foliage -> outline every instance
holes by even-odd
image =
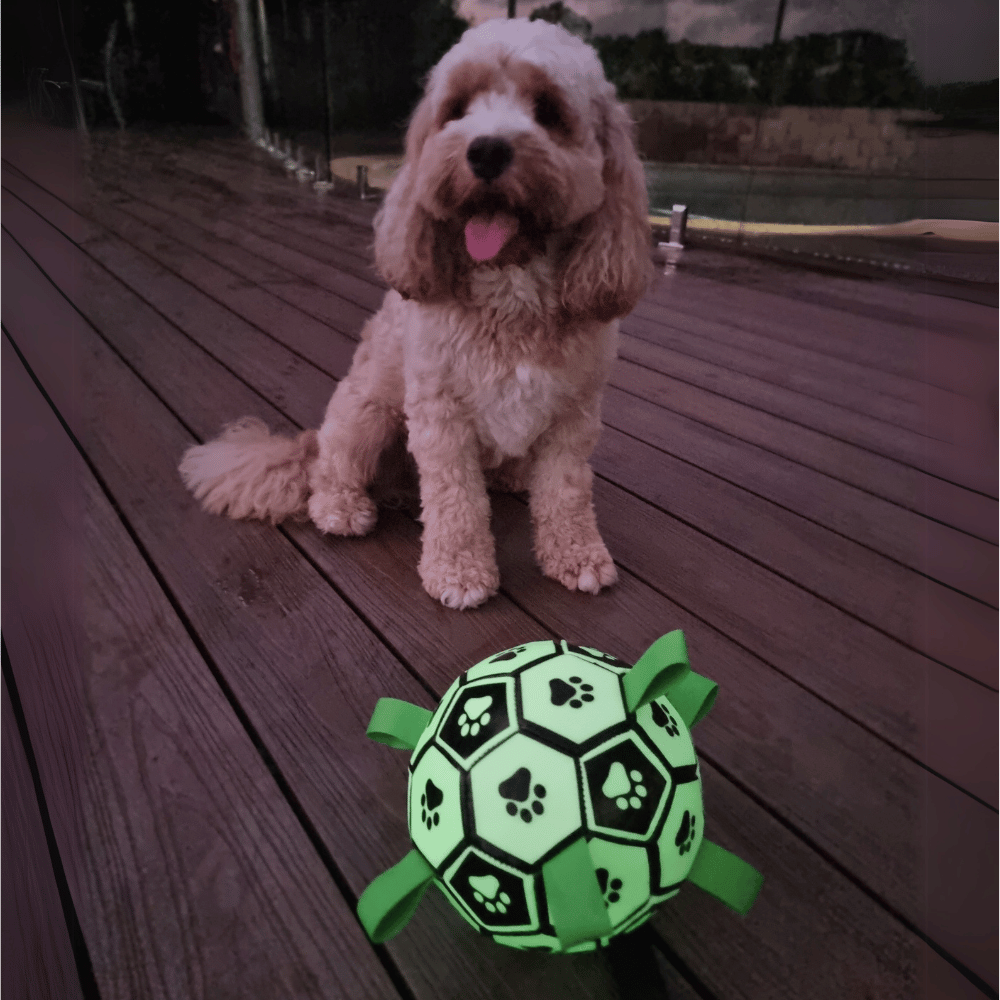
[[[591,23],[585,18],[579,15],[560,0],[556,0],[546,6],[536,8],[529,16],[530,21],[541,20],[560,25],[572,33],[587,41],[591,39],[592,30]]]
[[[943,120],[937,123],[938,127],[944,126],[998,132],[998,98],[1000,94],[1000,80],[994,79],[986,82],[961,82],[935,85],[925,89],[925,102],[927,108],[943,116]]]
[[[413,47],[413,67],[419,78],[423,78],[437,62],[445,52],[453,46],[468,27],[468,23],[454,13],[454,5],[446,0],[421,0],[412,16],[415,31]]]
[[[729,47],[693,44],[683,40],[671,44],[665,32],[656,28],[633,37],[597,37],[592,40],[608,75],[623,98],[735,103],[756,102],[818,106],[912,107],[921,105],[922,89],[914,67],[908,59],[905,42],[867,31],[848,31],[835,34],[813,34],[759,47]]]

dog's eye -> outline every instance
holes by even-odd
[[[442,125],[446,124],[451,121],[457,120],[463,117],[465,113],[466,103],[465,98],[454,98],[444,106],[442,117]]]
[[[538,124],[547,129],[558,129],[565,128],[565,123],[558,102],[552,95],[543,92],[535,98],[534,112],[535,118]]]

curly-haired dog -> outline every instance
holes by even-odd
[[[651,269],[647,195],[628,112],[617,100],[593,49],[558,26],[541,21],[493,20],[467,31],[432,71],[407,133],[405,161],[375,219],[375,258],[390,287],[380,311],[366,325],[350,371],[331,397],[322,426],[293,440],[271,435],[258,420],[231,424],[219,439],[187,451],[180,468],[187,484],[210,512],[273,520],[307,514],[323,533],[362,536],[376,524],[376,507],[368,492],[382,453],[404,434],[418,470],[424,531],[419,571],[425,590],[450,608],[473,608],[497,591],[498,582],[487,485],[529,492],[536,556],[543,572],[570,588],[595,593],[616,580],[616,569],[595,525],[589,459],[599,434],[601,394],[616,350],[618,318],[630,312],[646,288]]]

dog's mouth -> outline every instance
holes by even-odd
[[[536,214],[525,207],[516,205],[502,192],[484,191],[465,202],[459,210],[457,222],[463,234],[466,252],[475,264],[494,261],[506,247],[513,247],[514,243],[523,248],[541,246],[548,228]]]
[[[520,229],[518,217],[508,211],[475,214],[465,223],[464,230],[466,249],[472,259],[479,263],[494,259]]]

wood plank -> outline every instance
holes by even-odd
[[[571,599],[573,595],[566,595],[569,596]],[[590,605],[588,605],[588,611],[590,609]],[[558,591],[560,589],[558,588],[554,588]],[[412,562],[415,562],[415,559],[413,559]],[[387,576],[388,576],[392,574],[387,574]],[[620,629],[620,624],[619,627]],[[304,528],[303,530],[305,530]],[[161,365],[161,367],[162,367],[162,366]],[[412,563],[411,562],[411,564],[412,564]],[[505,573],[505,575],[506,575],[506,574]],[[599,598],[599,600],[600,600],[600,599]],[[749,686],[749,685],[748,684],[748,686]],[[877,797],[876,796],[876,798],[877,798]]]
[[[718,996],[756,1000],[762,996],[795,998],[820,996],[897,998],[909,1000],[970,1000],[985,995],[972,982],[919,939],[882,933],[874,943],[869,923],[878,920],[877,908],[867,898],[858,898],[842,883],[833,881],[820,860],[804,868],[793,849],[794,839],[784,825],[745,799],[722,807],[717,791],[723,779],[709,764],[702,769],[706,812],[706,829],[713,840],[761,867],[769,877],[751,913],[743,919],[689,886],[655,918],[656,927],[687,962],[701,971],[708,989]],[[819,911],[843,932],[836,945],[812,922],[803,922],[799,915],[804,910]],[[753,928],[765,922],[780,930],[780,946],[762,946]],[[981,940],[986,972],[993,973],[995,950]],[[724,957],[720,960],[717,943],[724,942]],[[875,944],[866,954],[864,944]],[[995,988],[995,976],[987,981]]]
[[[75,224],[78,230],[87,227],[84,238],[73,240],[97,258],[109,232],[116,236],[259,328],[269,330],[280,324],[285,332],[284,343],[315,363],[325,362],[331,355],[348,364],[363,324],[372,313],[318,286],[311,286],[295,275],[267,263],[185,221],[153,207],[127,199],[119,203],[101,203],[99,224],[83,217],[31,182],[16,176],[5,176],[4,187],[8,192],[68,234],[66,226]],[[297,317],[295,324],[285,321],[292,307]],[[269,291],[259,287],[266,282]]]
[[[349,338],[352,351],[363,325],[373,312],[297,275],[282,269],[280,279],[243,288],[247,280],[241,258],[251,256],[238,248],[214,237],[178,216],[172,215],[148,203],[130,200],[114,211],[103,205],[100,211],[101,224],[124,240],[169,267],[177,260],[177,270],[187,281],[217,297],[237,313],[252,321],[257,317],[265,318],[273,325],[282,325],[278,319],[292,311],[302,316],[305,355],[313,347],[320,347],[332,339],[329,333],[313,325],[317,322]],[[219,266],[233,275],[231,294],[225,294],[229,285],[216,281],[215,274]],[[216,267],[202,267],[202,258],[212,262]]]
[[[450,622],[459,619],[463,630],[470,627],[478,627],[465,624],[480,617],[478,611],[475,615],[463,616],[450,615],[443,609],[438,608],[427,598],[427,603],[435,608],[434,617],[426,610],[427,619],[418,634],[426,645],[425,660],[436,665],[438,681],[438,692],[450,679],[450,674],[443,662],[447,660],[442,654],[442,647],[447,648],[451,644],[441,638],[453,634]],[[858,963],[860,968],[864,955],[883,954],[891,950],[888,941],[895,941],[898,932],[884,926],[869,928],[866,923],[865,930],[860,933],[863,943],[858,953]],[[154,376],[161,382],[166,378],[183,383],[190,383],[190,376],[183,366],[178,366],[177,361],[170,365],[159,362],[154,358],[149,358],[147,377]],[[356,573],[356,577],[368,580],[367,585],[377,595],[381,586],[394,578],[404,577],[401,568],[404,559],[397,558],[382,568],[382,572],[376,574]],[[409,569],[408,575],[412,591],[410,601],[420,594],[413,570],[416,560],[416,527],[412,526],[408,548],[409,552],[405,559]],[[378,602],[383,616],[391,622],[401,606],[405,608],[407,601],[399,599],[398,593],[390,591],[388,595],[383,594]],[[412,641],[409,649],[405,644],[410,634],[408,617],[403,617],[401,622],[388,637],[393,644],[404,643],[402,648],[409,660],[411,655]],[[844,944],[843,954],[853,954],[857,946],[851,942],[853,938],[846,941],[843,928],[837,927],[836,932],[831,931],[823,918],[823,934],[826,940],[836,940]],[[332,546],[314,537],[316,551],[326,550],[332,554],[349,550],[356,551],[362,544],[370,549],[377,544],[375,540],[364,540],[357,546]],[[852,902],[853,917],[851,935],[859,933],[856,929],[858,909],[873,913],[865,897],[853,889],[857,897]],[[812,854],[805,846],[793,841],[790,850],[793,855],[808,857]],[[789,988],[793,991],[797,989],[796,982],[811,982],[810,978],[802,979],[806,969],[798,968],[796,972],[800,979],[793,979],[791,987],[781,986],[782,991]],[[817,914],[802,912],[801,919],[816,928]],[[904,949],[901,961],[912,964],[916,959]],[[525,635],[523,630],[516,632],[512,629],[505,634],[507,642],[513,633],[519,638]],[[492,640],[492,650],[507,643],[499,642],[502,632]],[[349,586],[343,582],[345,574],[338,574],[335,578],[340,586]],[[167,353],[176,359],[178,353],[167,345]],[[905,981],[910,972],[899,971],[900,981]],[[372,614],[374,610],[370,605],[363,605],[366,615]],[[210,396],[219,405],[220,395],[217,391]],[[874,916],[875,923],[884,925],[885,918]],[[780,947],[780,942],[776,939],[769,944],[771,948]],[[143,324],[143,334],[149,338],[148,324]],[[915,939],[904,933],[904,939],[912,943]],[[885,973],[885,981],[889,980],[894,973]],[[825,993],[820,989],[814,995],[822,997]],[[209,422],[213,425],[218,418],[216,414]],[[214,529],[218,529],[219,522],[213,520]],[[815,878],[815,873],[810,867],[809,875]],[[426,609],[418,608],[418,617]],[[230,402],[223,396],[223,406]],[[237,409],[245,410],[246,406],[241,404]],[[349,595],[356,601],[357,593]],[[470,662],[471,656],[461,662]],[[845,879],[841,884],[850,885]],[[764,934],[769,933],[765,927]],[[899,995],[907,995],[901,991]],[[154,335],[153,340],[159,339]],[[522,539],[526,537],[522,532]],[[834,996],[839,994],[829,993]]]
[[[979,489],[995,489],[995,476],[981,470],[981,463],[968,461],[967,457],[956,460],[954,448],[935,452],[935,445],[919,437],[911,439],[892,428],[880,432],[880,425],[854,419],[836,409],[828,407],[819,416],[825,416],[825,422],[807,409],[808,416],[804,416],[800,402],[795,396],[782,395],[779,391],[775,402],[773,391],[768,397],[769,411],[788,415],[788,410],[808,424],[829,431],[825,425],[832,422],[834,430],[847,438],[877,450],[947,476],[963,478]],[[282,233],[260,221],[259,215],[253,224],[263,234],[321,261],[327,256],[328,245],[312,238],[294,238],[290,232]],[[712,370],[711,381],[717,381],[720,373]],[[734,384],[739,389],[742,384],[738,379]],[[750,397],[755,401],[760,389]]]
[[[845,393],[858,408],[872,407],[875,415],[924,432],[928,425],[957,429],[964,423],[977,424],[989,416],[988,409],[965,396],[909,378],[877,370],[862,364],[833,356],[814,347],[805,347],[741,329],[731,315],[725,320],[707,318],[695,312],[681,312],[674,306],[664,306],[648,295],[637,306],[624,325],[632,336],[654,344],[676,345],[708,360],[716,360],[740,367],[753,364],[762,377],[783,378],[791,388],[806,385],[819,394],[821,387],[829,383]]]
[[[101,994],[110,998],[201,995],[210,983],[212,995],[392,997],[396,991],[271,775],[99,487],[5,339],[3,344],[4,460],[19,472],[5,484],[5,636],[45,790],[61,855],[73,859],[66,872]],[[9,334],[31,351],[45,350],[45,309],[27,329],[17,308],[6,311]],[[65,645],[66,615],[79,640]],[[76,719],[84,731],[80,745],[72,741]],[[5,274],[22,274],[6,256]],[[71,414],[78,401],[61,392]]]
[[[36,792],[12,707],[5,676],[2,695],[2,901],[4,925],[0,955],[0,987],[6,996],[55,1000],[83,1000],[84,995],[43,825]]]
[[[996,308],[948,299],[948,308],[956,314],[950,328],[955,334],[941,333],[923,321],[910,328],[873,317],[847,313],[764,290],[731,284],[721,287],[717,281],[679,270],[670,280],[658,283],[651,296],[662,305],[715,320],[728,321],[753,333],[816,350],[975,398],[987,399],[993,390],[998,346],[983,334],[996,327]],[[889,298],[894,294],[881,282],[881,289]]]
[[[654,421],[638,416],[655,444],[800,512],[942,582],[995,605],[997,599],[996,550],[950,528],[922,518],[820,474],[812,473],[775,455],[716,432],[706,426],[658,408]],[[322,289],[292,280],[274,287],[281,299],[235,280],[250,256],[219,240],[212,254],[233,270],[221,271],[200,253],[203,231],[146,205],[144,215],[159,217],[161,228],[155,233],[115,208],[103,207],[101,220],[127,241],[321,367],[333,372],[346,370],[352,344],[330,336],[328,325],[334,323],[354,335],[368,313],[350,316],[351,305]],[[78,216],[39,189],[14,182],[13,191],[60,225],[77,225]],[[299,306],[304,299],[320,299],[319,308],[306,315],[296,307],[297,320],[290,324],[284,303]],[[617,399],[617,412],[648,409],[647,403],[623,394]],[[172,234],[180,231],[187,241],[183,244],[162,237],[167,227]],[[114,271],[114,256],[103,255],[103,262]],[[816,481],[816,489],[802,489],[803,482]],[[92,238],[101,231],[92,226],[88,237]],[[631,429],[627,418],[618,425]],[[326,325],[315,324],[317,315]]]
[[[737,426],[742,432],[739,436],[757,443],[763,439],[780,440],[789,435],[794,446],[782,446],[782,452],[796,459],[799,451],[817,457],[814,466],[910,508],[925,508],[934,517],[985,538],[995,531],[996,510],[989,500],[851,446],[789,424],[785,421],[716,396],[705,397],[696,390],[677,381],[654,377],[641,369],[630,368],[626,380],[616,379],[621,384],[640,389],[643,396],[704,420],[708,411],[726,417],[722,429],[730,431]],[[249,241],[263,257],[282,262],[310,281],[352,298],[341,286],[338,269],[249,235],[242,242]],[[669,403],[650,386],[651,381],[657,385],[669,383]],[[381,297],[361,302],[356,293],[352,300],[369,308],[377,308]],[[229,236],[240,243],[240,238],[232,233],[232,223],[212,225],[211,232],[230,225]],[[818,441],[825,441],[825,449],[817,455]]]
[[[947,714],[933,721],[944,705],[962,707],[969,719],[980,720],[990,703],[988,692],[984,701],[963,680],[860,625],[810,595],[802,593],[746,561],[738,562],[740,573],[756,581],[753,600],[745,596],[736,612],[734,598],[723,595],[697,567],[706,557],[726,577],[722,566],[731,561],[730,555],[716,544],[647,509],[640,516],[663,520],[662,531],[681,548],[672,550],[668,564],[680,561],[691,575],[684,583],[689,588],[697,580],[699,598],[721,614],[729,632],[776,664],[796,664],[788,667],[798,677],[894,743],[987,801],[995,801],[995,782],[987,769],[982,769],[974,754],[966,755],[964,743],[944,738],[949,729]],[[824,631],[837,654],[838,670],[810,668],[811,656],[793,622],[818,619],[825,622]],[[910,677],[926,677],[933,690],[944,697],[926,718],[915,698]],[[783,608],[765,639],[758,634],[760,609],[753,601],[763,593],[771,595],[766,623],[775,608]],[[854,677],[849,665],[860,649],[870,649],[876,672],[862,679]],[[963,731],[965,741],[974,740],[979,733],[991,731],[989,723],[983,729],[976,725]],[[316,389],[311,407],[318,410],[325,390]],[[308,397],[294,394],[298,406]],[[623,495],[626,506],[634,502]],[[239,356],[229,363],[240,364]]]
[[[627,389],[635,366],[682,381],[844,441],[957,484],[985,493],[996,492],[996,428],[982,419],[978,427],[933,427],[928,420],[920,431],[905,428],[844,405],[837,397],[845,392],[840,386],[825,387],[830,400],[754,376],[754,366],[724,367],[664,346],[626,338],[620,352],[620,385]]]
[[[48,299],[22,258],[18,263],[7,241],[6,274],[17,274],[20,293],[7,298],[8,315],[33,303],[39,334],[29,356],[57,404],[79,390],[83,404],[67,419],[232,692],[308,816],[355,899],[372,878],[404,855],[409,845],[405,816],[406,772],[404,757],[363,739],[373,703],[385,693],[427,705],[428,694],[281,533],[265,527],[207,518],[181,485],[175,465],[191,435],[65,303]],[[443,982],[453,997],[513,997],[527,991],[538,997],[607,997],[614,990],[602,955],[575,956],[570,968],[524,957],[474,934],[439,893],[431,893],[406,931],[387,947],[415,997],[441,998]],[[63,346],[72,337],[87,364],[83,379],[45,331],[59,331]],[[157,364],[194,376],[175,345]],[[145,337],[156,341],[156,314],[136,301]],[[85,301],[92,275],[76,288],[71,273],[60,287]],[[113,323],[127,324],[128,300],[116,302]],[[277,415],[262,400],[258,408],[274,427]],[[201,406],[220,405],[211,388]],[[191,377],[188,392],[197,398],[198,377]]]
[[[600,475],[860,619],[917,650],[996,690],[998,638],[996,609],[959,594],[842,537],[608,427],[601,436],[592,464]]]
[[[631,572],[581,610],[578,597],[538,574],[528,543],[528,510],[511,497],[498,497],[492,509],[500,567],[506,591],[552,629],[633,662],[658,635],[673,628],[684,629],[693,667],[720,683],[720,699],[695,732],[699,755],[840,868],[866,887],[874,898],[918,927],[995,985],[995,916],[997,814],[891,749],[869,731],[845,724],[843,713],[815,696],[724,634],[725,620],[697,601],[692,609],[685,593],[673,599],[661,584],[671,569],[661,557],[655,590]],[[656,535],[626,508],[598,504],[598,519],[613,554],[627,567],[628,533],[634,532],[636,546],[650,547]],[[775,841],[763,819],[759,840],[751,834],[740,838],[741,855],[752,861],[756,851],[765,874],[782,864],[786,840]],[[813,996],[808,961],[793,978],[801,995]],[[735,815],[744,805],[709,808],[707,821],[715,837],[714,817]],[[826,878],[816,873],[805,880],[789,875],[798,885],[793,898],[808,884],[818,891]],[[716,933],[727,940],[738,931],[723,913]],[[984,764],[991,737],[984,731],[974,751]],[[746,945],[746,967],[752,981],[755,946]],[[794,906],[783,887],[776,890],[777,906]],[[877,660],[858,655],[858,670],[870,670]],[[798,919],[776,923],[787,931]],[[806,923],[816,930],[815,913]],[[840,944],[828,956],[840,955]]]
[[[996,762],[983,757],[982,746],[997,739],[997,694],[913,651],[704,536],[697,533],[603,479],[595,481],[595,503],[607,543],[618,561],[680,604],[710,619],[720,630],[897,747],[987,803],[997,804]]]
[[[930,328],[949,335],[968,336],[974,328],[985,334],[987,343],[991,339],[989,317],[977,307],[967,311],[956,299],[919,287],[919,280],[904,282],[834,274],[747,254],[724,252],[703,247],[692,247],[692,253],[685,255],[685,270],[725,286],[734,285],[762,290],[796,301],[820,305],[835,312],[882,321],[899,328]]]
[[[769,448],[747,443],[704,423],[673,412],[612,388],[607,393],[608,404],[603,411],[605,426],[612,426],[668,453],[830,529],[949,586],[993,605],[997,602],[997,552],[994,525],[993,540],[984,541],[930,519],[774,453]]]
[[[756,379],[797,392],[809,398],[819,399],[918,433],[927,432],[926,416],[915,400],[897,397],[883,391],[881,386],[871,387],[849,378],[847,373],[822,364],[823,357],[812,352],[798,351],[814,363],[806,365],[795,363],[776,349],[768,353],[752,349],[744,341],[746,337],[718,324],[710,324],[722,331],[719,339],[698,335],[667,310],[660,308],[656,319],[648,317],[650,302],[642,301],[636,310],[622,321],[619,356],[662,372],[667,371],[671,355],[662,353],[664,348],[730,372],[744,373]],[[854,372],[869,373],[870,369],[844,364]],[[710,325],[703,321],[692,325]]]
[[[372,200],[361,201],[351,193],[343,196],[317,195],[307,186],[292,180],[279,161],[241,136],[222,138],[209,137],[194,144],[172,140],[154,140],[151,147],[158,155],[143,158],[143,165],[154,169],[163,160],[180,165],[196,176],[221,180],[237,192],[245,192],[248,188],[268,193],[267,204],[282,206],[306,198],[321,209],[325,216],[354,231],[371,229],[371,221],[378,204]],[[127,157],[127,162],[135,162],[137,158],[133,150],[107,144],[102,153]],[[248,184],[248,163],[253,171],[253,184]],[[142,141],[146,145],[149,137],[143,136]]]
[[[897,504],[916,513],[920,513],[979,538],[990,540],[997,530],[997,501],[783,419],[680,381],[632,366],[625,379],[620,368],[613,372],[603,411],[609,423],[615,424],[616,388],[695,420]],[[646,440],[646,428],[634,425],[632,432]]]
[[[704,568],[705,560],[723,580],[733,573],[733,555],[714,542],[649,509],[638,507],[635,516],[654,520],[657,539],[671,538],[672,547],[657,554],[679,569],[690,602],[693,586],[698,599],[721,616],[729,633],[793,675],[895,744],[987,801],[995,801],[995,783],[988,768],[984,769],[975,752],[967,753],[965,744],[992,730],[986,718],[992,695],[983,691],[983,698],[963,679],[857,623],[821,601],[772,576],[747,560],[736,560],[737,572],[755,583],[733,596],[721,590]],[[798,633],[797,621],[824,622],[821,629],[837,668],[813,667],[812,646]],[[912,676],[925,677],[938,696],[925,716],[921,699],[912,685]],[[291,393],[300,416],[320,406],[326,390],[317,388],[313,397]],[[959,706],[975,724],[953,737],[948,712]],[[865,649],[874,669],[859,679],[849,665]],[[633,565],[648,579],[660,579],[647,573],[648,550],[635,554],[640,562]],[[762,594],[769,594],[763,624],[758,603]],[[622,493],[622,503],[629,509],[636,501]],[[239,356],[228,359],[231,365],[239,365]]]
[[[318,424],[325,402],[316,404],[333,389],[328,379],[319,378],[313,391],[309,378],[295,375],[302,370],[296,358],[284,359],[275,353],[273,344],[254,330],[242,331],[211,301],[201,303],[186,284],[167,279],[163,273],[124,249],[104,242],[89,242],[87,250],[170,319],[183,327],[186,316],[200,314],[206,322],[199,342],[215,357],[221,357],[231,340],[240,344],[240,352],[226,358],[233,371],[267,394],[272,401],[305,426]],[[862,602],[851,576],[859,567],[844,560],[844,578],[831,596],[828,587],[813,588],[853,611],[913,645],[987,681],[995,674],[995,647],[989,643],[989,628],[995,629],[995,619],[988,610],[942,588],[933,589],[933,598],[941,613],[932,619],[913,613],[914,604],[903,605],[897,589],[886,594],[883,611],[895,616],[889,623],[871,611],[881,596],[870,585]],[[324,352],[298,340],[292,345],[323,362],[327,370],[345,372],[350,358],[342,348],[339,357],[320,357]],[[293,331],[298,339],[303,328],[285,321],[280,332]],[[961,642],[961,630],[970,627],[975,643]],[[923,592],[924,582],[912,577],[911,588]],[[815,549],[822,551],[829,539],[820,537]],[[774,549],[774,540],[763,542],[765,553]],[[817,565],[808,558],[803,565],[810,571]],[[914,635],[915,620],[924,633]],[[793,578],[803,583],[803,576],[792,573]],[[623,472],[627,477],[631,471],[626,464]],[[861,566],[866,553],[860,550]],[[290,382],[295,391],[284,388]],[[311,341],[308,331],[303,340]],[[682,489],[683,479],[675,485]],[[639,467],[650,468],[644,461]]]
[[[152,176],[141,184],[133,177],[120,175],[116,177],[100,177],[99,187],[104,196],[118,191],[161,208],[168,204],[171,210],[222,238],[257,253],[265,259],[286,267],[289,260],[301,274],[325,273],[315,265],[328,263],[337,265],[337,271],[327,277],[338,280],[336,291],[353,286],[354,293],[344,296],[363,305],[364,296],[370,297],[386,287],[368,259],[344,251],[258,219],[255,213],[242,213],[235,231],[229,217],[236,206],[224,204],[217,191],[191,190],[179,199],[169,176]],[[164,203],[164,192],[169,190],[171,194]]]
[[[347,589],[347,594],[354,603],[365,608],[366,617],[374,618],[380,630],[384,629],[393,647],[404,651],[407,659],[413,663],[418,651],[424,660],[415,660],[433,665],[424,669],[424,675],[433,680],[438,691],[442,690],[451,676],[449,669],[441,664],[450,661],[441,656],[441,636],[448,628],[449,614],[424,596],[425,607],[419,607],[416,612],[399,614],[398,608],[407,606],[407,601],[418,603],[422,596],[413,570],[417,557],[416,535],[411,534],[409,559],[396,555],[388,564],[374,565],[365,572],[350,574],[345,571],[343,560],[351,558],[346,553],[348,547],[331,546],[319,539],[311,529],[294,527],[293,536],[305,546],[311,544],[310,553],[338,584]],[[192,383],[198,383],[182,368],[170,380],[173,384],[171,390],[164,393],[167,399],[180,399]],[[879,858],[874,864],[870,858],[860,863],[867,873],[893,871],[892,860],[900,855],[898,851],[888,849],[888,856]],[[166,372],[177,369],[177,364],[169,365],[148,356],[144,362],[150,377],[154,377],[160,383],[164,382]],[[375,537],[361,541],[349,547],[352,554],[362,551],[370,555],[377,552],[380,544]],[[479,636],[473,636],[472,652],[461,662],[472,662],[491,648],[488,642],[484,644]],[[886,817],[876,818],[878,833],[874,832],[865,842],[868,847],[873,843],[886,843]],[[842,826],[835,814],[828,819],[815,819],[815,825],[821,829],[830,830]],[[912,882],[904,882],[905,892],[897,882],[890,887],[895,896],[908,895],[912,892]],[[952,803],[952,811],[968,810],[968,802],[956,793],[952,793],[958,795],[957,801]],[[869,810],[872,803],[891,798],[888,794],[874,793],[866,798]],[[856,768],[861,773],[881,773],[882,769],[867,763]],[[804,731],[805,738],[813,743],[819,727],[811,724]],[[979,829],[973,812],[965,821],[971,829]],[[550,600],[525,604],[527,606],[550,607]],[[492,649],[507,643],[500,641],[501,630],[493,641]],[[394,580],[405,581],[387,592],[383,590]],[[656,617],[661,623],[665,616],[649,614],[649,621]],[[527,531],[525,526],[519,537],[527,539]],[[759,690],[759,679],[750,688],[755,691]],[[789,724],[786,719],[781,729],[786,732]],[[205,396],[215,400],[217,392]],[[143,335],[147,340],[146,325],[143,325]],[[915,779],[911,777],[909,787],[913,788]],[[400,623],[393,629],[393,622],[398,619]],[[745,747],[740,750],[741,758],[746,752]],[[415,644],[411,634],[419,637]],[[793,684],[788,690],[798,690]],[[405,591],[406,586],[410,588],[409,596]],[[170,355],[176,358],[176,349]],[[519,604],[525,599],[519,596]],[[844,757],[841,749],[838,757]],[[893,780],[900,781],[897,774]],[[761,780],[759,770],[756,777]],[[909,906],[914,905],[911,897]],[[554,588],[561,593],[561,588]]]

